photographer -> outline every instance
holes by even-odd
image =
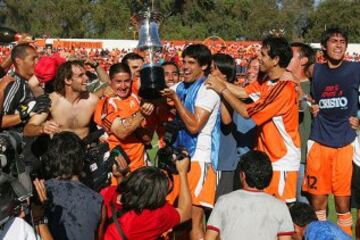
[[[136,170],[129,175],[117,188],[113,187],[112,193],[108,192],[104,199],[104,203],[108,209],[108,216],[111,216],[112,222],[107,229],[104,240],[111,240],[142,239],[153,240],[158,239],[162,234],[168,231],[176,225],[190,219],[191,215],[191,196],[187,179],[187,174],[190,160],[187,156],[183,159],[176,161],[176,167],[179,174],[180,184],[180,193],[179,197],[178,208],[174,208],[173,206],[166,202],[166,197],[171,188],[171,182],[165,172],[155,167],[143,167]]]
[[[18,181],[6,175],[0,171],[0,239],[7,240],[11,240],[15,239],[20,240],[36,240],[40,239],[45,240],[52,240],[52,238],[46,223],[42,223],[37,225],[35,229],[23,219],[23,218],[30,208],[28,204],[29,200],[29,195],[27,195],[26,191]],[[33,214],[37,215],[34,210],[32,210]]]
[[[34,183],[41,202],[46,203],[44,221],[48,220],[48,224],[50,231],[55,239],[82,240],[88,240],[95,239],[97,228],[100,224],[100,219],[102,203],[102,199],[101,195],[95,192],[80,182],[79,178],[83,170],[85,154],[85,149],[81,140],[75,133],[65,131],[54,135],[49,144],[48,150],[43,158],[44,162],[44,171],[50,179],[45,182],[43,181],[35,180]],[[42,219],[37,219],[37,222],[42,222]]]

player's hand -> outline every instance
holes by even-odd
[[[154,108],[155,108],[153,104],[146,102],[141,106],[141,112],[146,118],[146,116],[150,116],[154,110]]]
[[[42,133],[45,134],[52,135],[59,132],[60,130],[59,124],[52,120],[50,120],[43,123],[42,128]]]
[[[26,104],[23,104],[18,107],[18,112],[19,110],[21,120],[23,121],[27,121],[28,118],[36,114],[39,114],[44,112],[48,112],[51,106],[51,100],[47,94],[44,94],[40,96],[31,101]]]
[[[164,89],[160,92],[163,97],[166,97],[172,100],[175,100],[177,97],[177,95],[175,91],[169,88],[166,88]]]
[[[359,127],[359,119],[356,117],[351,116],[350,118],[349,116],[349,122],[351,126],[354,130],[357,130]]]
[[[120,155],[116,157],[115,158],[116,163],[112,165],[112,172],[113,176],[117,178],[121,178],[125,176],[130,170],[128,165],[125,159],[122,155]]]
[[[32,109],[31,111],[35,113],[40,114],[38,113],[48,112],[51,106],[51,99],[50,99],[48,94],[45,94],[41,95],[35,99],[36,103]]]
[[[42,180],[39,180],[37,177],[33,182],[34,185],[38,195],[40,202],[44,204],[48,200],[46,187],[45,186],[45,182],[42,178]]]
[[[179,174],[186,174],[188,172],[190,164],[190,158],[188,157],[188,153],[187,151],[183,151],[183,153],[186,157],[180,160],[175,160],[176,167]]]
[[[224,89],[226,89],[225,81],[219,77],[217,76],[209,75],[208,79],[206,80],[205,84],[208,89],[211,89],[217,92],[217,93],[221,93]]]
[[[316,104],[312,104],[310,108],[310,112],[312,113],[313,117],[316,117],[318,114],[320,110],[319,105]]]

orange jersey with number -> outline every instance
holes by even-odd
[[[261,84],[257,82],[248,85],[245,89],[249,96],[257,101],[247,106],[247,111],[250,118],[256,123],[258,135],[257,149],[266,153],[272,161],[273,169],[278,170],[297,171],[300,163],[300,137],[298,129],[298,96],[295,83],[290,81],[277,81],[273,82],[269,80]]]

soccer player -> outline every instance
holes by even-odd
[[[332,193],[335,197],[335,207],[338,219],[337,224],[346,232],[350,235],[352,234],[352,216],[350,210],[351,181],[353,168],[352,163],[354,152],[354,141],[356,138],[356,133],[349,122],[349,118],[356,115],[358,108],[358,102],[360,78],[360,69],[358,64],[344,61],[344,57],[347,47],[348,39],[346,33],[340,29],[336,28],[330,28],[321,34],[321,45],[327,60],[326,64],[315,64],[313,72],[312,86],[311,88],[312,96],[315,102],[319,107],[319,112],[313,120],[308,145],[308,154],[304,185],[303,189],[311,194],[311,204],[314,208],[317,216],[319,220],[325,221],[327,216],[326,212],[328,201],[328,195]]]
[[[249,118],[256,124],[258,138],[256,148],[266,153],[270,158],[272,162],[274,173],[271,183],[265,190],[267,193],[271,194],[288,203],[293,203],[296,199],[296,190],[297,174],[300,163],[300,136],[298,130],[298,98],[293,76],[285,70],[292,57],[292,51],[289,44],[284,38],[276,37],[269,37],[263,40],[259,59],[261,72],[266,74],[266,78],[252,83],[244,88],[231,85],[222,81],[215,77],[210,77],[207,82],[207,86],[212,89],[221,94],[224,100],[237,112],[245,118]],[[251,104],[246,104],[237,98],[246,98],[251,97],[255,102]]]

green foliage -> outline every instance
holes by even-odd
[[[174,39],[202,40],[211,35],[219,36],[227,40],[235,40],[236,36],[244,36],[250,40],[259,40],[272,29],[284,29],[289,40],[299,40],[316,42],[324,29],[335,25],[345,28],[349,33],[350,41],[355,42],[360,42],[360,7],[359,0],[323,0],[316,9],[313,5],[313,0],[161,0],[157,2],[160,11],[166,16],[160,27],[161,38],[169,40]],[[22,32],[28,32],[37,37],[48,35],[52,37],[73,38],[99,38],[132,39],[136,30],[130,25],[131,9],[135,2],[140,9],[145,0],[11,0],[4,0],[6,6],[0,9],[0,17],[4,20],[3,25],[10,27]]]

